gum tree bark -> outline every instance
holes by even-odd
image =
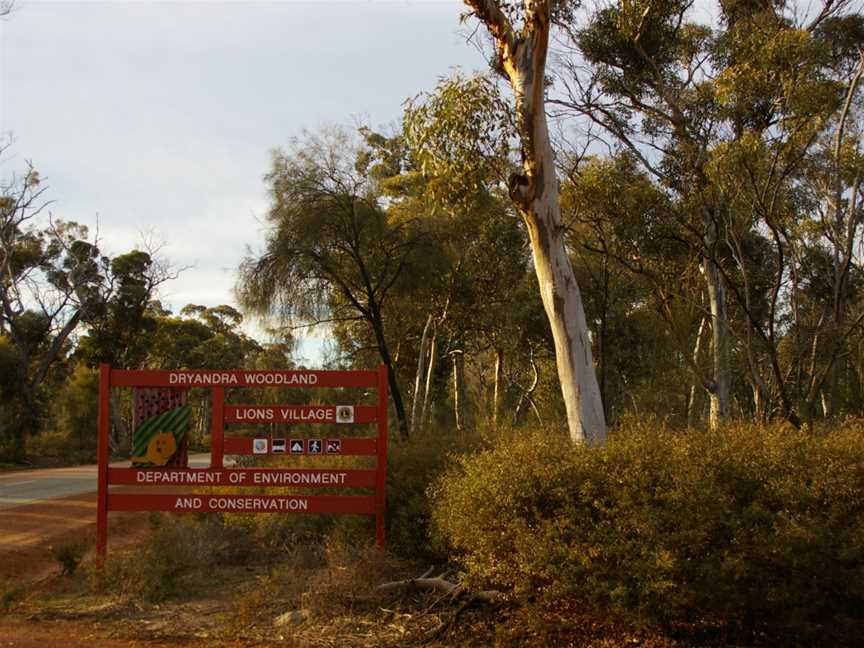
[[[703,261],[703,268],[706,279],[710,311],[713,380],[708,391],[710,407],[709,412],[709,429],[716,431],[729,415],[730,374],[729,369],[729,335],[724,281],[714,260],[706,257]]]
[[[431,341],[429,344],[429,357],[421,412],[420,417],[420,425],[425,428],[430,424],[432,417],[432,391],[435,374],[435,370],[438,362],[438,350],[437,327],[433,325]]]
[[[465,416],[465,407],[466,395],[464,381],[464,352],[461,350],[456,350],[451,353],[453,366],[453,390],[454,416],[457,430],[463,431],[466,425]]]
[[[493,425],[497,425],[498,421],[503,384],[504,360],[504,351],[499,346],[496,350],[496,355],[494,375],[494,385],[492,411],[492,419]]]
[[[692,364],[694,368],[694,375],[690,387],[686,407],[686,413],[687,427],[692,428],[696,419],[697,415],[695,411],[696,396],[699,385],[699,380],[696,376],[695,368],[698,367],[702,341],[707,318],[703,317],[700,322],[696,338],[692,355]]]
[[[418,415],[420,415],[421,389],[426,369],[426,360],[429,348],[429,334],[433,319],[431,313],[428,317],[422,333],[417,366],[411,412],[410,426],[411,434],[416,433],[419,427]]]
[[[493,37],[500,65],[512,88],[515,100],[515,115],[522,146],[522,173],[512,175],[509,182],[510,196],[528,229],[534,264],[542,300],[554,338],[557,368],[567,415],[571,441],[601,444],[605,441],[606,425],[601,396],[596,376],[582,299],[565,245],[560,209],[558,186],[545,109],[545,71],[551,21],[549,0],[523,0],[523,25],[517,31],[497,0],[464,0]]]

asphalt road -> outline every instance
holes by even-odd
[[[29,470],[6,473],[0,473],[0,510],[29,505],[44,500],[56,499],[78,494],[97,491],[97,465],[88,465],[75,467]],[[209,453],[190,455],[190,465],[196,467],[209,467],[210,459]],[[111,464],[114,466],[129,466],[128,460]]]

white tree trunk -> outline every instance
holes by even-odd
[[[427,426],[431,419],[431,395],[435,369],[437,362],[438,354],[437,331],[433,327],[432,338],[430,343],[429,360],[427,370],[420,421],[422,426]]]
[[[552,331],[556,353],[556,363],[572,441],[602,444],[605,440],[605,418],[593,361],[591,345],[581,295],[566,248],[560,212],[559,193],[543,98],[544,68],[546,41],[532,47],[523,44],[518,68],[511,79],[517,99],[517,112],[530,136],[533,155],[526,155],[524,163],[528,185],[512,187],[528,229],[534,265],[542,300]],[[542,56],[535,50],[543,50]]]
[[[511,176],[509,186],[511,198],[527,226],[542,301],[552,330],[556,352],[556,362],[572,441],[601,444],[605,441],[606,423],[581,296],[565,245],[563,225],[561,221],[558,184],[545,111],[545,67],[548,49],[550,25],[550,3],[542,0],[523,0],[524,23],[517,32],[498,0],[466,0],[478,18],[486,25],[495,41],[501,67],[509,80],[514,94],[516,121],[522,147],[523,173]]]
[[[560,224],[556,194],[554,201],[535,201],[538,212],[546,211],[546,218],[541,217],[528,225],[531,233],[533,259],[544,306],[552,330],[556,353],[556,363],[568,420],[571,441],[601,444],[605,441],[605,419],[599,387],[594,369],[591,346],[580,292],[564,244],[560,225],[555,224],[556,218]]]
[[[492,409],[492,419],[493,425],[497,425],[499,413],[503,378],[504,350],[500,348],[496,348],[496,356],[494,378],[493,398]]]
[[[523,424],[525,415],[529,407],[533,407],[540,423],[542,424],[542,420],[534,403],[532,396],[539,383],[539,374],[533,354],[533,349],[529,357],[531,367],[533,374],[532,383],[522,395],[517,405],[514,417],[514,426],[519,426]]]
[[[697,389],[699,380],[695,374],[698,365],[702,339],[707,318],[703,317],[700,322],[695,342],[692,356],[692,360],[694,375],[691,383],[688,400],[687,415],[687,424],[688,428],[692,427],[696,418],[695,406],[696,402]]]
[[[713,377],[713,388],[709,390],[709,429],[716,431],[722,422],[728,418],[729,412],[730,379],[729,366],[729,336],[727,326],[727,316],[725,287],[719,270],[714,262],[706,257],[703,262],[703,266],[707,284],[710,309],[712,334],[711,343]]]
[[[452,352],[453,370],[453,386],[454,390],[453,394],[454,412],[455,421],[457,430],[461,431],[465,429],[465,398],[464,375],[464,353],[460,350]]]
[[[411,413],[410,430],[412,434],[416,432],[418,428],[418,413],[420,413],[420,403],[423,399],[423,395],[421,395],[421,390],[425,376],[426,360],[429,344],[429,333],[433,320],[432,315],[429,315],[422,333],[418,359]]]

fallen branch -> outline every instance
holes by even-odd
[[[502,592],[495,590],[489,590],[477,592],[471,592],[462,584],[447,580],[447,576],[452,572],[444,572],[435,578],[431,576],[435,568],[430,568],[421,577],[383,583],[377,586],[376,591],[383,592],[397,590],[405,588],[428,589],[443,592],[452,599],[464,598],[467,604],[477,601],[488,603],[496,603],[502,600],[504,596]]]

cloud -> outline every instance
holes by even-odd
[[[329,122],[350,123],[353,115],[366,114],[373,125],[397,121],[405,98],[430,87],[455,64],[468,69],[486,67],[482,57],[457,35],[460,2],[179,3],[62,3],[20,0],[16,14],[0,25],[0,133],[12,131],[17,139],[12,156],[0,164],[0,173],[7,175],[31,158],[48,182],[56,216],[95,227],[98,215],[100,235],[106,249],[118,254],[138,244],[142,230],[168,242],[163,252],[177,265],[195,265],[165,288],[166,300],[178,308],[188,302],[210,305],[232,302],[235,270],[248,245],[257,246],[263,241],[261,218],[267,211],[267,197],[262,178],[269,166],[270,152],[301,130]]]

